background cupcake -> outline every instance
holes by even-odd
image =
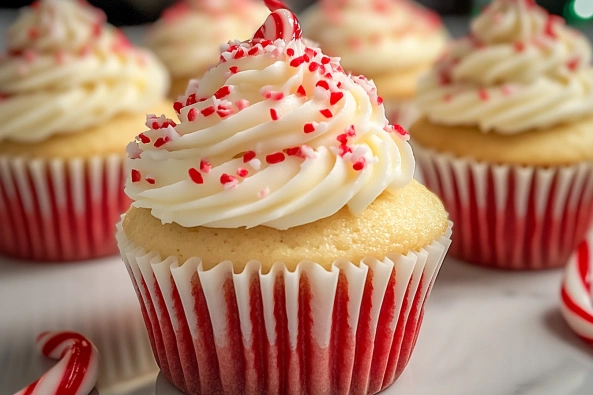
[[[57,261],[85,259],[114,253],[117,249],[111,237],[120,213],[129,207],[129,203],[122,191],[125,148],[131,137],[139,132],[147,110],[160,114],[170,106],[163,106],[162,99],[168,87],[166,71],[149,53],[132,47],[120,31],[106,24],[102,13],[83,2],[74,1],[42,0],[23,10],[9,31],[7,42],[8,52],[0,61],[0,111],[3,121],[0,131],[0,234],[0,252],[20,258]]]
[[[530,0],[497,0],[472,22],[472,34],[455,42],[446,55],[420,84],[418,102],[426,117],[415,124],[411,132],[416,145],[416,153],[428,186],[442,197],[453,219],[459,224],[460,232],[453,247],[453,254],[468,261],[496,267],[516,269],[539,269],[564,265],[589,226],[593,204],[593,75],[590,45],[580,33],[566,26],[562,18],[551,15]]]
[[[125,190],[135,201],[119,228],[118,242],[140,299],[154,347],[155,356],[165,376],[186,393],[271,394],[300,393],[322,394],[375,393],[391,385],[404,370],[415,344],[423,315],[423,307],[449,245],[450,228],[444,208],[436,197],[413,180],[414,160],[405,130],[388,124],[374,84],[363,77],[346,76],[337,60],[306,44],[295,16],[286,9],[278,9],[250,41],[225,44],[219,64],[204,75],[202,81],[192,81],[182,102],[174,103],[179,117],[173,140],[160,147],[138,141],[138,154],[127,161],[132,173]],[[152,139],[162,137],[162,129],[143,133]],[[145,182],[144,174],[153,174],[155,184]]]
[[[309,38],[319,43],[324,51],[331,55],[341,57],[343,67],[348,71],[363,74],[375,82],[385,100],[385,106],[388,118],[392,123],[397,123],[407,128],[418,117],[418,112],[412,101],[415,95],[418,78],[431,67],[444,49],[447,39],[447,34],[437,14],[407,0],[321,0],[319,4],[311,7],[303,16],[303,26]]]
[[[207,70],[218,62],[220,43],[226,42],[231,39],[246,40],[266,17],[268,13],[262,2],[253,0],[182,0],[175,5],[165,11],[149,32],[147,40],[148,45],[166,65],[173,78],[169,96],[175,101],[179,95],[183,95],[190,79],[195,78],[200,78]]]

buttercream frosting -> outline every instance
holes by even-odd
[[[583,35],[567,26],[562,18],[550,14],[531,0],[497,0],[472,22],[470,35],[454,42],[446,54],[431,72],[419,84],[418,104],[431,121],[442,124],[478,126],[484,132],[492,131],[503,134],[513,134],[535,129],[549,127],[589,115],[593,109],[593,71],[591,67],[591,46]]]
[[[22,10],[18,18],[8,31],[7,46],[8,52],[0,60],[0,112],[3,117],[3,124],[0,130],[0,141],[6,139],[21,143],[36,143],[56,134],[77,132],[106,121],[118,113],[142,111],[162,98],[168,88],[168,79],[165,68],[149,52],[134,48],[120,31],[107,24],[102,12],[81,1],[67,0],[41,0]]]
[[[344,72],[337,58],[328,57],[305,41],[295,16],[286,9],[274,11],[253,39],[245,42],[235,41],[223,46],[219,64],[206,73],[202,80],[191,82],[183,100],[174,104],[180,122],[153,115],[147,117],[148,130],[128,146],[130,178],[125,189],[136,207],[151,209],[152,215],[166,223],[174,222],[186,227],[201,226],[223,228],[253,227],[262,225],[279,229],[287,229],[331,216],[346,206],[355,215],[361,212],[388,188],[401,188],[412,180],[415,163],[406,132],[401,127],[389,125],[375,85],[363,77],[353,77]]]

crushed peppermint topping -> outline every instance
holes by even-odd
[[[212,167],[212,166],[208,160],[206,159],[202,159],[200,162],[200,171],[206,174],[207,174],[211,171]]]
[[[190,178],[194,183],[199,185],[204,183],[204,180],[202,174],[195,168],[191,168],[188,170],[188,174]]]

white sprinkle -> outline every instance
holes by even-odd
[[[239,184],[239,181],[235,179],[223,185],[225,190],[229,190],[235,187]]]
[[[134,142],[131,142],[127,145],[126,150],[129,159],[136,159],[140,158],[142,151],[136,142],[132,141]]]
[[[258,192],[258,198],[262,199],[263,198],[269,195],[270,193],[271,192],[269,187],[266,187],[265,189]]]
[[[255,158],[251,160],[247,163],[255,170],[260,170],[261,166],[261,160]]]

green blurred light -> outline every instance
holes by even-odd
[[[593,17],[593,0],[573,0],[572,5],[572,10],[575,16],[581,19],[589,19]]]

